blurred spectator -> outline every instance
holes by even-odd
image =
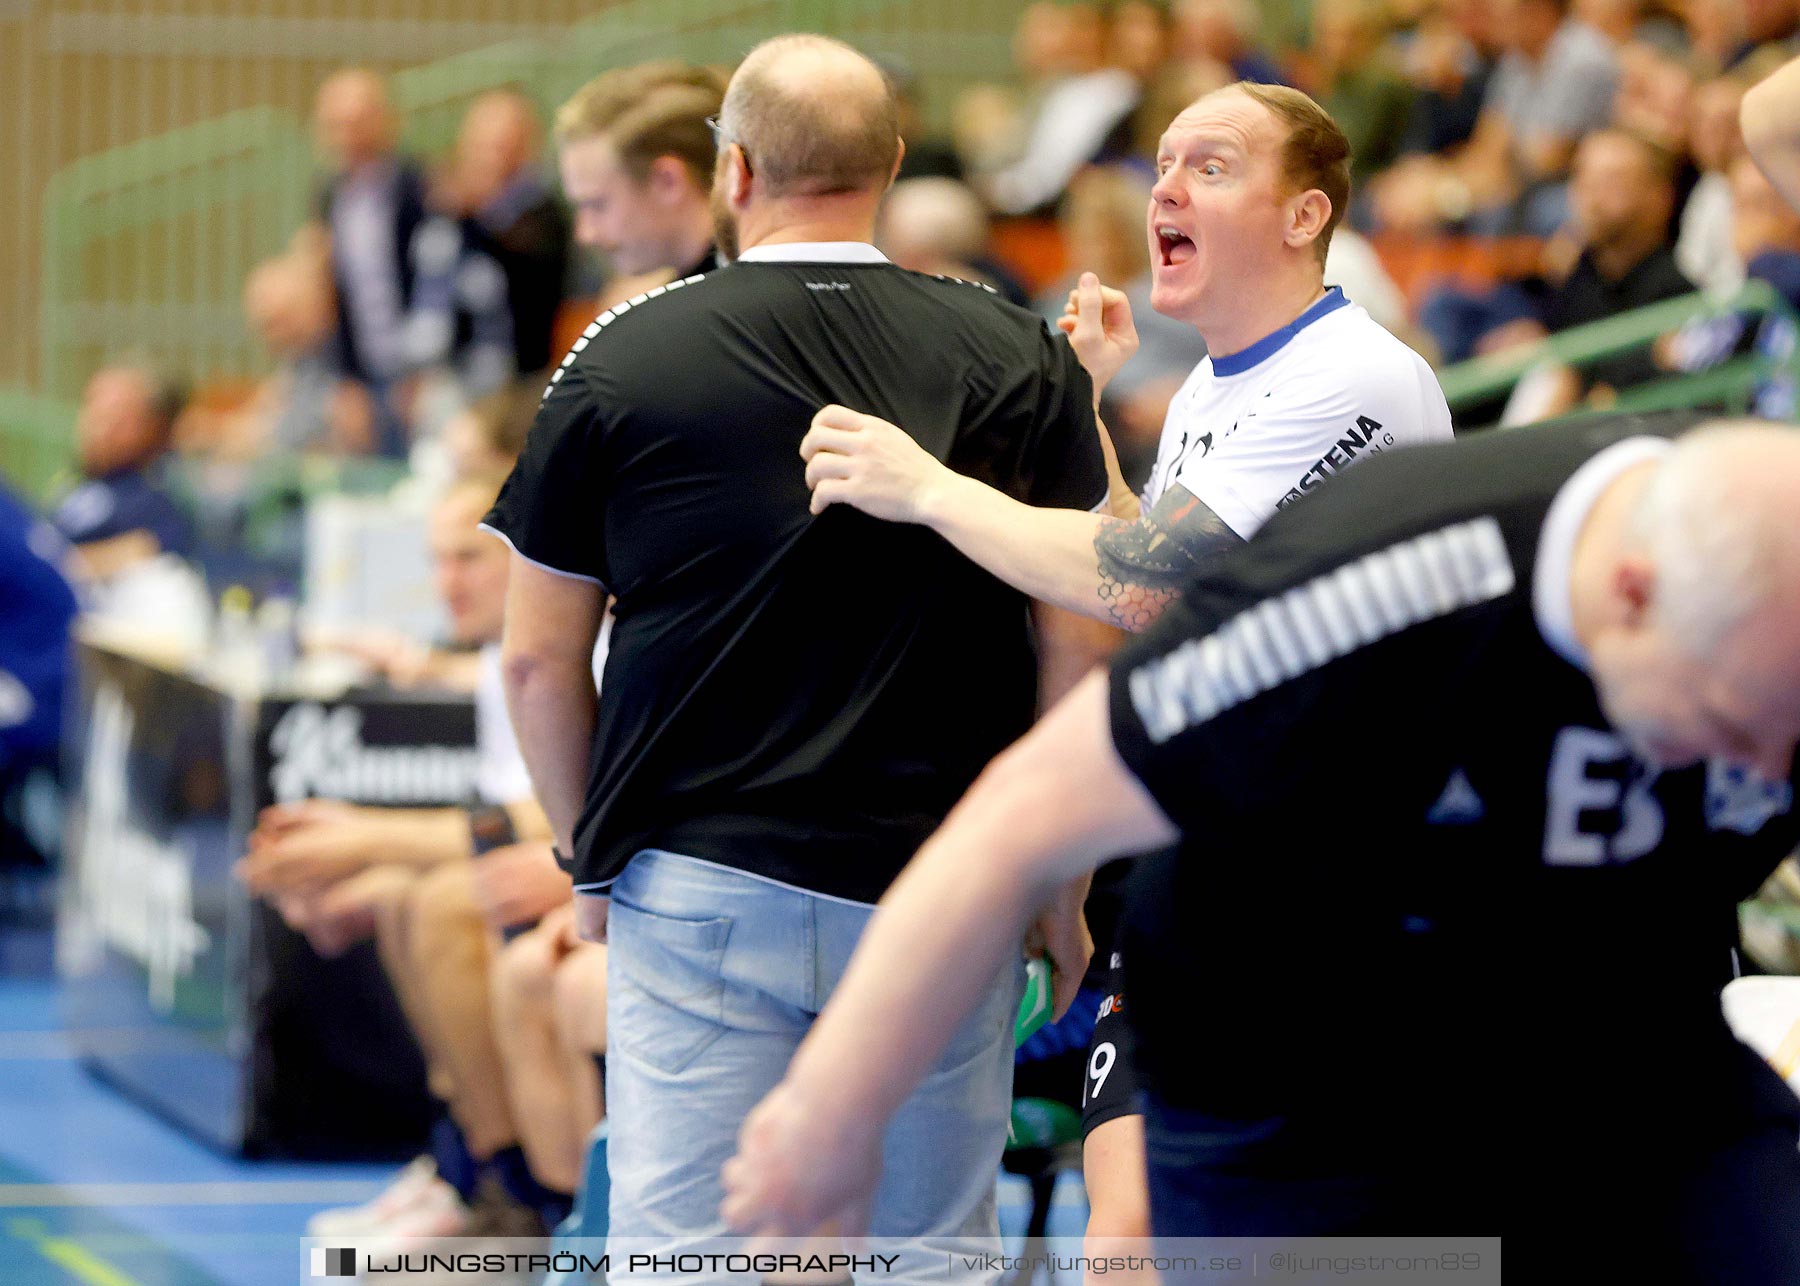
[[[413,294],[413,241],[426,216],[425,183],[418,169],[397,152],[398,123],[381,76],[363,68],[334,73],[319,89],[314,109],[318,144],[332,169],[319,203],[320,219],[329,236],[330,258],[338,306],[339,343],[337,354],[343,373],[367,385],[373,400],[376,450],[382,455],[403,456],[409,439],[398,386],[407,369],[405,325]]]
[[[1606,38],[1567,15],[1566,0],[1500,0],[1495,12],[1496,28],[1507,50],[1489,83],[1477,127],[1467,146],[1450,159],[1412,158],[1379,177],[1372,193],[1378,218],[1383,227],[1407,231],[1467,222],[1472,231],[1490,233],[1521,232],[1546,237],[1560,228],[1566,213],[1565,178],[1578,140],[1608,122],[1618,75],[1618,55]]]
[[[1156,0],[1120,0],[1112,5],[1108,14],[1108,43],[1110,62],[1131,74],[1141,85],[1149,83],[1171,58],[1173,44],[1173,25],[1167,5]]]
[[[1727,62],[1728,69],[1739,68],[1763,51],[1767,50],[1783,58],[1790,57],[1796,52],[1796,43],[1800,33],[1800,4],[1795,0],[1742,0],[1742,40]]]
[[[1697,319],[1677,332],[1659,352],[1666,367],[1689,373],[1707,370],[1732,357],[1753,351],[1771,362],[1775,371],[1754,389],[1752,409],[1756,415],[1791,421],[1797,413],[1795,381],[1787,368],[1791,365],[1797,337],[1791,318],[1770,312],[1756,325],[1748,315],[1734,313],[1719,317]],[[1748,156],[1740,156],[1729,166],[1733,243],[1748,277],[1771,284],[1790,309],[1800,310],[1800,217]]]
[[[527,377],[472,404],[445,427],[445,440],[453,475],[461,480],[509,473],[521,450],[542,398],[546,377]]]
[[[1573,250],[1579,250],[1566,272],[1536,286],[1539,295],[1528,315],[1490,331],[1480,342],[1481,351],[1497,351],[1693,291],[1694,287],[1676,265],[1668,227],[1674,198],[1672,157],[1651,142],[1621,130],[1607,129],[1584,138],[1577,155],[1571,187]],[[1649,349],[1636,349],[1589,364],[1582,375],[1559,365],[1541,367],[1521,382],[1503,418],[1505,422],[1526,422],[1565,413],[1586,395],[1604,402],[1612,392],[1654,377],[1658,369]]]
[[[1621,48],[1633,39],[1637,32],[1645,7],[1644,0],[1572,0],[1571,12],[1574,19],[1600,34],[1616,47]]]
[[[510,555],[476,526],[499,489],[492,477],[455,483],[432,513],[430,534],[437,587],[458,642],[482,648],[468,677],[476,696],[479,800],[467,808],[385,809],[314,799],[263,810],[240,868],[242,878],[323,954],[334,955],[373,935],[407,1017],[426,1055],[432,1088],[446,1104],[447,1126],[434,1134],[433,1156],[408,1167],[388,1190],[368,1206],[321,1215],[310,1229],[316,1235],[542,1235],[542,1211],[560,1203],[532,1179],[513,1118],[490,1002],[491,972],[502,931],[531,924],[570,900],[570,883],[550,856],[544,816],[533,799],[499,686],[499,644]]]
[[[944,178],[961,181],[964,176],[964,167],[953,142],[945,137],[932,134],[927,128],[918,98],[918,78],[912,68],[895,58],[883,57],[876,60],[892,87],[898,114],[900,133],[906,148],[896,181],[918,178]]]
[[[1353,190],[1360,189],[1374,173],[1392,163],[1399,154],[1407,130],[1413,95],[1398,63],[1387,46],[1387,14],[1383,0],[1319,0],[1313,11],[1313,51],[1319,75],[1319,92],[1314,96],[1343,130],[1351,145]]]
[[[1375,322],[1429,359],[1436,357],[1427,338],[1410,320],[1406,297],[1387,271],[1373,245],[1354,230],[1339,225],[1328,248],[1324,274],[1325,284],[1338,286],[1350,300],[1363,308]]]
[[[40,780],[53,792],[61,734],[63,693],[69,676],[69,631],[76,612],[76,598],[61,569],[70,551],[59,534],[41,521],[0,480],[0,601],[5,604],[5,628],[0,630],[0,870],[46,863],[55,847],[54,816],[49,827],[39,828],[27,800]]]
[[[451,164],[433,199],[438,210],[413,241],[415,288],[408,324],[408,357],[414,366],[448,365],[466,398],[482,397],[524,373],[545,369],[552,362],[551,337],[567,273],[570,235],[566,217],[537,166],[541,125],[529,100],[516,91],[500,90],[478,96],[463,118]]]
[[[373,446],[372,408],[364,387],[343,377],[333,354],[334,309],[328,268],[319,257],[298,248],[257,265],[246,279],[243,298],[245,315],[276,366],[243,406],[222,413],[194,405],[182,416],[179,427],[179,447],[228,460],[249,461],[267,454],[318,451],[340,454],[366,454]]]
[[[1694,290],[1675,262],[1668,228],[1674,197],[1674,161],[1666,151],[1642,138],[1616,128],[1592,134],[1581,143],[1571,186],[1572,224],[1581,249],[1570,274],[1549,294],[1542,316],[1551,333],[1600,319]],[[1609,360],[1594,368],[1595,377],[1617,388],[1647,376],[1650,368],[1636,355]]]
[[[1015,58],[1021,69],[1038,87],[1036,104],[1025,134],[1022,153],[1005,165],[978,175],[976,184],[998,212],[1017,215],[1047,210],[1059,199],[1072,177],[1086,163],[1111,159],[1129,149],[1132,112],[1139,102],[1142,88],[1130,71],[1107,63],[1106,22],[1098,4],[1040,1],[1025,8],[1015,35]]]
[[[1500,49],[1487,0],[1438,0],[1427,7],[1405,48],[1403,70],[1413,90],[1408,129],[1400,149],[1406,154],[1446,154],[1472,139]]]
[[[991,286],[1010,302],[1028,304],[1027,292],[1013,276],[992,260],[988,252],[989,228],[987,212],[976,194],[962,183],[946,178],[916,178],[897,181],[883,201],[876,242],[893,263],[910,270],[980,282]]]
[[[1288,80],[1276,63],[1258,44],[1261,16],[1254,0],[1177,0],[1173,8],[1174,28],[1173,42],[1175,55],[1178,59],[1212,61],[1229,67],[1231,79],[1285,85]]]
[[[1692,62],[1685,52],[1671,49],[1659,41],[1630,39],[1622,44],[1619,51],[1619,80],[1612,113],[1613,124],[1649,139],[1679,157],[1689,148],[1696,82]]]
[[[604,1114],[603,1069],[607,1045],[605,1003],[607,947],[578,938],[573,903],[557,908],[502,949],[493,969],[492,983],[497,1045],[519,1135],[534,1178],[546,1188],[558,1192],[574,1192],[580,1184],[590,1135]]]
[[[74,548],[75,566],[87,581],[108,582],[164,553],[184,558],[192,554],[190,522],[169,493],[165,473],[173,427],[186,399],[185,388],[143,364],[121,363],[102,368],[88,381],[76,424],[77,455],[82,480],[56,507],[51,521]]]
[[[1675,251],[1676,261],[1685,276],[1707,290],[1723,295],[1737,288],[1744,279],[1744,266],[1733,241],[1731,185],[1727,173],[1743,149],[1738,118],[1745,87],[1733,77],[1720,77],[1699,87],[1694,94],[1688,134],[1692,158],[1702,172],[1682,208]]]
[[[565,195],[574,211],[577,243],[605,253],[615,274],[634,275],[673,268],[683,277],[706,271],[718,263],[713,251],[713,222],[708,202],[716,149],[705,119],[718,113],[724,92],[714,71],[662,61],[606,73],[583,87],[557,111],[554,131]]]

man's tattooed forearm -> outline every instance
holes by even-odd
[[[1183,487],[1171,487],[1152,510],[1135,522],[1113,519],[1105,521],[1094,539],[1099,571],[1098,595],[1112,623],[1128,631],[1139,632],[1156,619],[1170,602],[1179,597],[1183,586],[1213,555],[1243,541],[1218,515]]]

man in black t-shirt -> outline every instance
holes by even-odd
[[[1736,906],[1800,838],[1792,784],[1800,704],[1800,432],[1732,424],[1670,441],[1632,420],[1533,429],[1386,456],[1277,516],[1252,543],[1213,562],[1163,618],[996,763],[883,906],[843,984],[776,1093],[753,1113],[727,1175],[727,1217],[739,1228],[794,1229],[855,1205],[885,1114],[968,1005],[964,994],[1052,885],[1115,854],[1183,841],[1140,869],[1124,947],[1158,1235],[1503,1232],[1516,1263],[1555,1231],[1606,1247],[1608,1280],[1783,1283],[1800,1278],[1800,1107],[1775,1075],[1724,1027],[1716,994],[1730,975]],[[1268,907],[1281,909],[1281,951],[1270,951]]]
[[[842,510],[814,516],[797,452],[813,415],[826,403],[848,403],[907,425],[933,455],[1029,504],[1090,508],[1109,492],[1088,379],[1063,339],[979,286],[897,270],[866,241],[900,155],[891,99],[878,70],[846,46],[818,37],[783,37],[748,56],[724,98],[714,193],[718,243],[737,263],[642,294],[600,316],[556,373],[523,456],[487,523],[515,548],[505,644],[511,705],[527,764],[581,892],[611,901],[608,999],[611,1231],[676,1249],[721,1232],[718,1173],[746,1110],[775,1082],[834,984],[877,898],[992,756],[1030,724],[1035,697],[1027,602],[931,534]],[[888,1180],[873,1202],[874,1227],[887,1235],[937,1238],[936,1248],[992,1249],[994,1176],[1010,1110],[1011,1025],[1022,969],[987,974],[980,1011],[890,1134]],[[1063,977],[1078,982],[1087,958],[1073,904],[1042,926]],[[601,610],[611,600],[616,618],[597,711],[587,666]]]

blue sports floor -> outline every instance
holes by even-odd
[[[0,924],[0,1286],[286,1286],[299,1280],[300,1238],[306,1218],[322,1207],[364,1201],[380,1189],[393,1167],[236,1160],[202,1145],[92,1078],[73,1055],[59,1027],[56,985],[51,972],[49,934]],[[1058,1186],[1051,1233],[1077,1236],[1086,1216],[1078,1176],[1065,1174]],[[1022,1232],[1028,1198],[1022,1181],[1002,1176],[1002,1227]]]

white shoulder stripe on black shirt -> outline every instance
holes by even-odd
[[[599,333],[620,315],[632,308],[684,286],[703,280],[705,274],[697,274],[687,278],[671,282],[634,296],[603,312],[587,326],[552,375],[540,400],[547,397],[560,381],[566,371]]]
[[[1128,677],[1130,699],[1152,742],[1158,744],[1346,654],[1421,623],[1505,595],[1515,587],[1516,575],[1497,520],[1485,517],[1438,529],[1366,555],[1237,615],[1206,637],[1186,642],[1171,653],[1139,666]]]

